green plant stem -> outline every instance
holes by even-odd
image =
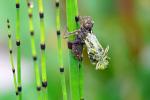
[[[34,34],[33,19],[33,5],[34,7],[32,0],[26,0],[28,8],[29,23],[30,37],[31,35],[30,41],[31,39],[31,44],[32,54],[34,66],[35,71],[36,83],[37,89],[36,87],[38,95],[38,100],[42,100],[41,95],[41,82],[39,68],[37,60],[37,55],[36,51],[35,42],[34,35],[36,34]]]
[[[14,86],[17,98],[18,98],[18,91],[17,84],[16,71],[14,66],[14,62],[12,52],[13,54],[12,47],[12,37],[11,39],[12,36],[10,30],[10,23],[8,18],[7,20],[8,34],[8,44],[10,55],[10,60],[13,74]]]
[[[65,78],[64,67],[63,62],[62,47],[62,35],[60,29],[60,4],[59,0],[57,0],[55,1],[56,5],[55,3],[56,9],[56,31],[57,35],[58,47],[58,58],[60,59],[58,59],[60,70],[60,74],[61,84],[62,88],[63,100],[67,100],[67,96],[66,85]]]
[[[83,97],[84,93],[83,95],[84,91],[83,92],[84,89],[83,84],[84,86],[83,81],[84,81],[83,78],[84,80],[83,73],[83,65],[81,60],[79,63],[79,88],[80,100],[84,100],[84,95]]]
[[[75,17],[78,17],[78,0],[74,0],[75,8]],[[79,28],[79,27],[78,26],[78,28]]]
[[[41,53],[41,62],[42,76],[42,83],[44,95],[45,99],[43,100],[47,100],[48,99],[47,88],[47,81],[46,66],[46,62],[45,47],[46,47],[45,42],[45,32],[44,19],[43,4],[42,0],[37,0],[38,2],[39,15],[40,19],[40,29],[41,35],[40,36],[41,40],[40,38]]]
[[[22,93],[20,92],[22,92],[21,77],[21,48],[20,33],[20,9],[19,11],[20,7],[20,0],[16,0],[16,38],[17,52],[17,71],[18,81],[18,85],[19,99],[21,100],[22,98]]]
[[[71,100],[80,100],[79,87],[79,72],[78,61],[79,60],[75,59],[74,55],[70,49],[69,51],[70,65],[69,69],[70,77],[70,82],[71,96]],[[76,30],[77,28],[75,20],[75,18],[77,11],[76,12],[77,8],[75,8],[76,4],[75,6],[75,0],[66,0],[66,4],[67,20],[67,24],[68,32],[72,32]],[[75,35],[74,37],[73,35],[69,37],[69,41],[74,41],[75,39]]]
[[[84,93],[82,92],[84,92],[84,88],[83,87],[84,83],[82,82],[84,82],[83,71],[83,66],[82,61],[83,60],[79,61],[79,90],[80,96],[80,100],[84,100],[84,95],[83,97]],[[75,13],[76,27],[77,29],[80,28],[79,20],[78,9],[78,0],[74,0],[75,2]]]

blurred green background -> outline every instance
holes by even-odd
[[[103,47],[110,46],[109,56],[111,57],[110,61],[109,68],[103,71],[99,71],[95,70],[95,66],[91,65],[88,58],[86,51],[86,49],[84,53],[84,82],[85,100],[150,100],[150,0],[79,0],[79,15],[84,16],[91,16],[95,22],[93,31],[96,35]],[[16,57],[15,34],[15,19],[16,15],[15,8],[15,0],[0,0],[0,100],[15,100],[16,96],[15,95],[13,84],[13,80],[9,58],[8,42],[6,22],[6,19],[9,18],[11,23],[11,31],[13,35],[13,47],[15,62],[16,64]],[[47,47],[46,51],[47,57],[47,62],[48,84],[49,84],[48,89],[50,100],[62,100],[61,88],[59,76],[57,44],[57,39],[55,31],[55,0],[43,0],[44,4],[45,21],[46,31],[46,43]],[[22,53],[23,89],[23,100],[36,100],[37,95],[36,90],[35,79],[30,46],[30,39],[28,21],[28,16],[27,11],[26,0],[20,0],[21,2],[20,12],[21,18],[21,29]],[[38,57],[40,57],[40,53],[39,42],[40,38],[39,21],[37,5],[37,0],[34,0],[34,25],[36,37],[36,44],[38,53]],[[68,65],[68,51],[66,45],[66,40],[63,40],[64,67],[66,68],[66,78],[67,84],[69,84]],[[64,34],[66,30],[65,0],[60,0],[61,11],[62,27],[61,28]],[[67,86],[67,90],[69,93],[69,89]]]

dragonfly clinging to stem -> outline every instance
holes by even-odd
[[[102,69],[100,70],[106,69],[109,63],[108,59],[109,59],[108,55],[109,47],[108,45],[105,50],[99,42],[95,35],[93,34],[92,30],[94,23],[94,22],[90,16],[85,16],[83,17],[79,16],[80,28],[76,30],[73,32],[69,32],[63,37],[67,38],[72,35],[75,35],[76,37],[74,41],[72,42],[68,42],[69,46],[68,44],[68,47],[73,50],[72,51],[75,56],[78,60],[82,60],[83,56],[82,57],[83,46],[86,45],[87,49],[88,56],[92,64],[96,64],[96,69]]]

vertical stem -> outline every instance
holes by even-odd
[[[69,69],[70,67],[69,71],[70,75],[70,82],[71,96],[71,100],[80,100],[79,87],[79,74],[78,61],[79,60],[75,59],[74,55],[70,49],[69,51],[70,65]],[[77,12],[75,11],[78,10],[74,7],[76,6],[75,4],[75,0],[66,0],[66,4],[67,20],[67,24],[68,32],[71,32],[77,29],[76,25],[75,18]],[[70,36],[69,39],[69,41],[74,41],[75,37],[76,36]]]
[[[43,100],[48,99],[47,92],[47,81],[46,66],[46,61],[45,48],[46,48],[45,41],[45,32],[44,19],[43,4],[43,0],[38,0],[38,7],[39,11],[40,25],[40,29],[41,35],[40,36],[41,40],[40,38],[41,53],[41,62],[42,76],[42,86],[44,90],[42,91],[44,91],[44,95],[45,99]]]
[[[80,100],[84,100],[84,89],[83,84],[84,86],[83,81],[84,83],[83,70],[83,65],[81,60],[79,63],[79,90],[80,96]]]
[[[78,0],[74,0],[75,6],[75,17],[76,25],[78,25],[77,28],[79,28],[79,21],[78,8]]]
[[[19,96],[20,100],[22,99],[22,95],[21,90],[22,92],[21,79],[21,48],[20,33],[20,10],[19,12],[20,6],[20,0],[16,0],[16,38],[17,52],[17,69],[18,83],[18,88]]]
[[[38,100],[42,100],[41,95],[41,82],[39,68],[37,60],[37,56],[35,44],[35,40],[34,35],[36,34],[34,34],[33,19],[33,5],[34,7],[32,0],[26,0],[28,8],[29,23],[30,37],[31,35],[30,41],[31,39],[31,44],[32,54],[34,66],[36,79],[36,83],[38,96]]]
[[[14,65],[14,62],[12,52],[13,54],[12,47],[12,37],[11,39],[12,35],[11,37],[10,27],[10,23],[8,18],[7,20],[8,34],[8,44],[10,55],[10,60],[13,74],[14,86],[16,92],[16,96],[18,96],[18,90],[17,85],[16,72]]]
[[[56,2],[55,7],[56,5],[56,28],[57,32],[56,30],[57,35],[58,47],[58,56],[59,60],[58,58],[59,62],[60,71],[61,77],[60,75],[62,89],[63,99],[63,100],[67,100],[67,94],[66,87],[65,76],[63,62],[62,47],[62,37],[60,29],[60,6],[59,2],[60,4],[59,0],[56,0],[55,4]]]
[[[84,100],[83,94],[84,90],[83,86],[84,84],[83,83],[84,79],[83,74],[83,66],[82,61],[79,61],[79,67],[78,65],[79,69],[79,90],[80,96],[80,100]],[[76,26],[77,30],[80,26],[79,21],[78,8],[78,0],[74,0],[75,2],[74,1],[75,5],[75,16]]]

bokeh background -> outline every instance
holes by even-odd
[[[103,71],[99,71],[95,70],[95,66],[91,65],[88,58],[86,51],[86,49],[84,53],[84,82],[85,100],[150,100],[150,0],[79,0],[79,15],[84,16],[91,16],[95,22],[93,31],[104,48],[108,45],[110,46],[109,56],[111,57],[110,61],[109,68]],[[11,29],[13,41],[13,53],[16,66],[16,57],[15,34],[15,19],[16,15],[15,8],[15,0],[0,0],[0,100],[15,100],[16,97],[13,85],[13,79],[12,75],[10,62],[9,57],[8,42],[6,22],[6,19],[9,18],[11,23]],[[47,63],[48,85],[49,83],[48,90],[50,100],[62,100],[60,80],[59,77],[57,42],[55,22],[55,0],[43,0],[44,4],[45,21],[46,31],[46,43],[47,47],[46,51],[47,59]],[[36,100],[37,95],[36,93],[36,89],[34,72],[31,54],[30,41],[26,0],[21,0],[20,16],[21,14],[21,31],[22,59],[22,63],[23,95],[23,100]],[[38,53],[38,57],[40,57],[40,51],[39,42],[40,38],[39,21],[37,4],[37,0],[33,0],[34,2],[34,24],[36,40],[36,45]],[[63,40],[63,44],[64,66],[66,70],[66,78],[67,84],[69,84],[68,63],[68,51],[66,45],[66,40]],[[66,30],[65,0],[61,0],[61,24],[62,33],[64,34]],[[67,88],[67,89],[69,93],[69,88]]]

